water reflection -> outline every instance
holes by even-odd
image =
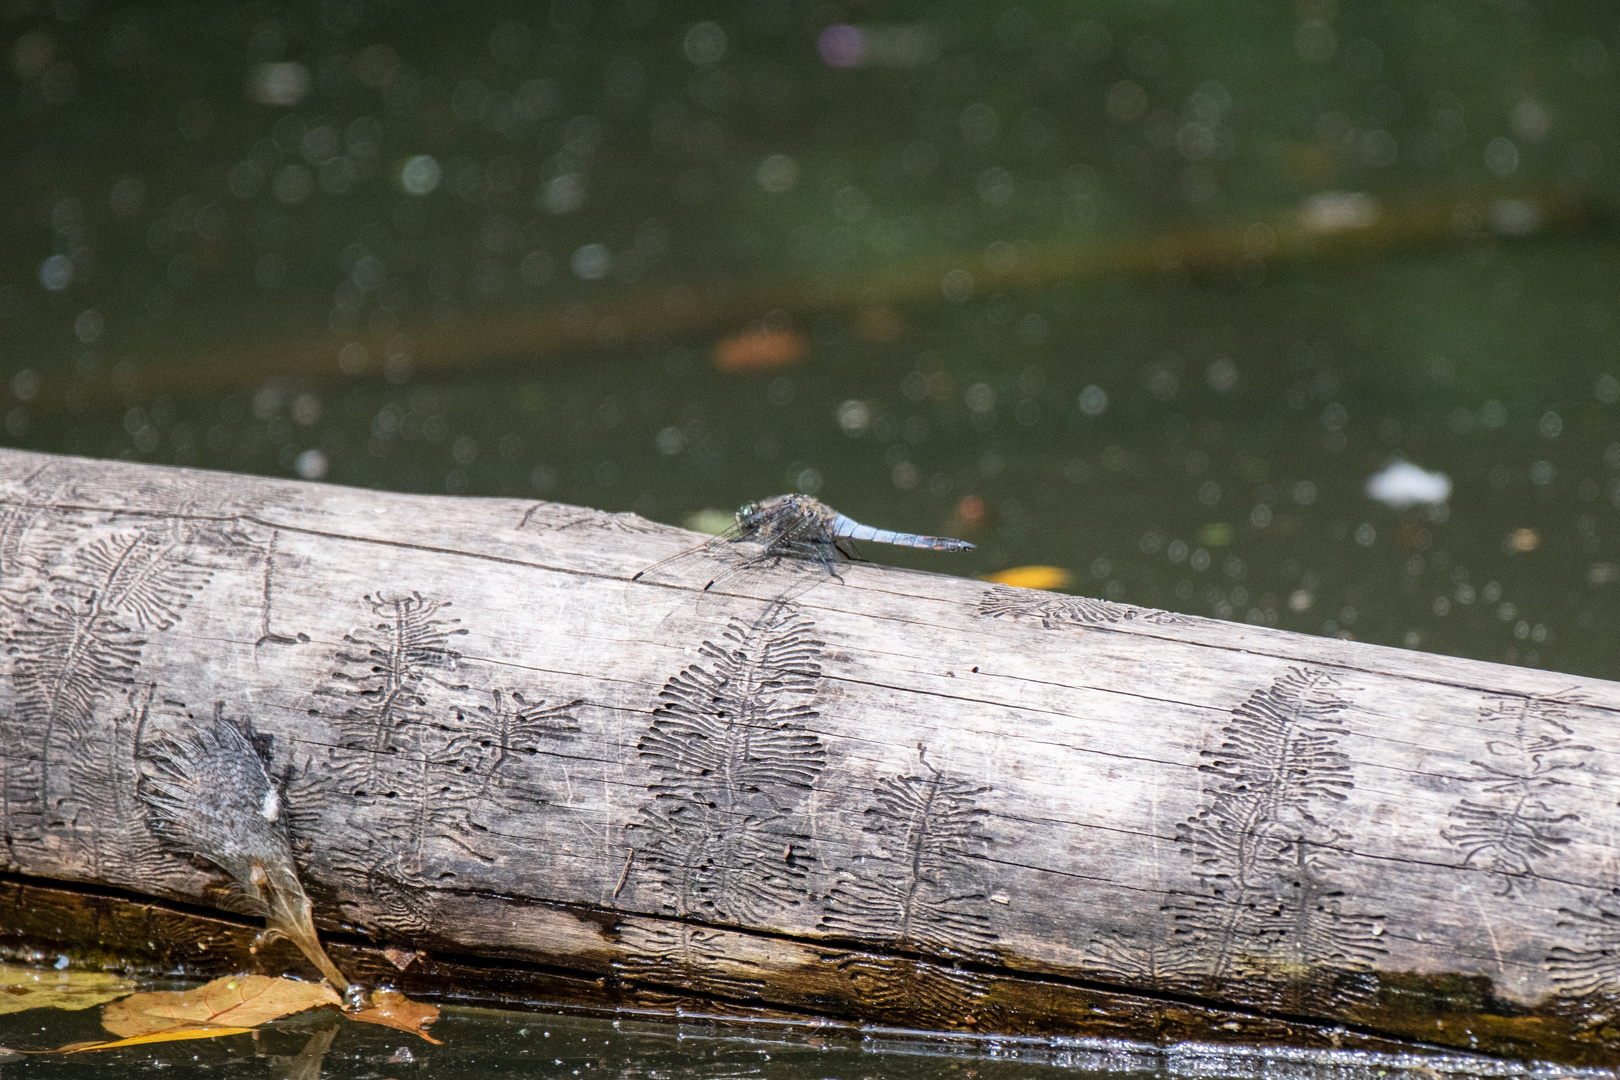
[[[1526,1077],[1547,1075],[1545,1068],[1459,1055],[1427,1055],[1228,1047],[1212,1044],[1152,1045],[1104,1039],[936,1038],[904,1031],[850,1031],[806,1025],[716,1023],[703,1017],[676,1023],[450,1007],[435,1027],[445,1044],[402,1043],[399,1033],[342,1023],[335,1015],[277,1022],[249,1035],[136,1047],[104,1055],[95,1063],[127,1075],[306,1078],[389,1077],[411,1073],[439,1078],[617,1076],[669,1080],[726,1077],[768,1077],[777,1080],[956,1078],[963,1080],[1011,1080],[1132,1075],[1243,1080],[1258,1075],[1300,1075],[1335,1080],[1372,1080],[1379,1077]],[[73,1074],[60,1058],[47,1056],[5,1061],[8,1076]],[[52,1013],[53,1028],[79,1020],[96,1029],[93,1015]],[[1557,1074],[1583,1078],[1598,1071],[1562,1068]]]

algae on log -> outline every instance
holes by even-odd
[[[137,909],[166,924],[248,925],[224,876],[155,844],[136,789],[140,748],[217,716],[253,734],[279,795],[302,880],[341,964],[386,955],[462,994],[522,971],[607,1006],[655,1000],[899,1027],[1000,1033],[1402,1042],[1601,1065],[1620,1050],[1620,907],[1618,686],[1595,680],[1433,656],[922,573],[851,564],[836,578],[791,565],[704,593],[712,567],[685,585],[631,580],[639,570],[703,538],[635,517],[543,503],[425,497],[0,451],[0,622],[11,670],[0,681],[0,833],[9,903],[0,941],[102,949],[155,964]],[[28,898],[68,895],[124,913],[97,921],[35,918]],[[258,962],[300,963],[279,949]]]

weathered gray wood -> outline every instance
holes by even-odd
[[[630,578],[701,537],[637,518],[545,503],[419,497],[6,451],[0,454],[0,611],[11,670],[0,678],[0,834],[12,878],[89,883],[227,907],[218,874],[168,855],[155,843],[136,792],[136,742],[217,713],[265,736],[319,923],[401,948],[551,966],[699,996],[920,1027],[1082,1031],[1110,992],[1183,1005],[1212,1026],[1264,1015],[1505,1053],[1602,1062],[1620,1042],[1606,1015],[1620,982],[1619,687],[1606,682],[1395,650],[862,564],[782,603],[770,594],[796,578],[720,595]]]

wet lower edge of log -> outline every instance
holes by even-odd
[[[435,953],[431,943],[406,951],[369,941],[347,928],[323,928],[329,950],[353,979],[445,1003],[727,1025],[769,1024],[853,1034],[916,1033],[920,1000],[936,1000],[940,1017],[956,1017],[936,1031],[940,1038],[981,1035],[1107,1039],[1170,1046],[1191,1042],[1246,1047],[1272,1046],[1394,1054],[1466,1051],[1529,1061],[1554,1059],[1576,1066],[1608,1067],[1614,1060],[1606,1038],[1572,1016],[1500,1008],[1481,979],[1416,976],[1386,978],[1376,993],[1375,1025],[1327,1025],[1301,1018],[1232,1010],[1208,1002],[1156,997],[1100,986],[953,966],[868,951],[831,949],[822,943],[784,943],[813,957],[799,975],[752,986],[683,968],[641,968],[630,978],[614,963],[592,970],[561,968],[524,957]],[[0,875],[0,955],[20,962],[67,956],[74,962],[143,976],[205,979],[245,971],[320,977],[286,942],[255,948],[259,926],[230,913],[108,890]],[[870,991],[875,981],[907,991],[903,1007],[889,1007]],[[616,930],[624,929],[611,912],[599,913]]]

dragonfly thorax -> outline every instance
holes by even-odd
[[[767,543],[790,533],[802,539],[816,538],[831,541],[836,512],[818,500],[803,494],[789,494],[743,505],[737,515],[738,538]]]

